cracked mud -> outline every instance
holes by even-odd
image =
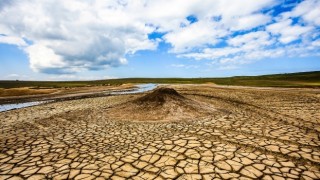
[[[237,88],[226,88],[207,85],[177,85],[172,87],[187,99],[186,104],[193,102],[200,102],[197,106],[181,108],[182,120],[172,118],[177,111],[164,111],[169,115],[161,114],[165,121],[154,118],[146,112],[144,122],[142,115],[129,120],[130,115],[140,108],[126,108],[126,103],[141,99],[146,94],[113,96],[75,100],[48,104],[0,113],[0,179],[320,179],[320,91],[309,89]],[[177,108],[177,103],[173,102],[163,109]],[[188,119],[185,115],[193,111],[199,114]],[[123,114],[124,119],[115,119],[119,114]],[[206,109],[205,113],[201,113],[201,109]],[[207,113],[209,107],[212,111]]]

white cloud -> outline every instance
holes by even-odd
[[[106,76],[108,75],[102,76],[96,76],[92,75],[86,76],[81,76],[74,74],[60,74],[58,75],[49,75],[44,78],[46,80],[48,79],[56,81],[67,80],[65,79],[69,80],[78,81],[97,80],[110,79],[114,79],[118,77],[110,76]]]
[[[258,32],[253,32],[242,35],[239,35],[233,38],[231,38],[227,41],[229,45],[236,46],[241,46],[246,49],[255,49],[262,46],[270,45],[274,42],[271,37],[269,33],[264,31],[256,31]]]
[[[30,61],[30,65],[31,67],[34,71],[43,70],[47,71],[47,73],[51,73],[50,70],[54,72],[63,70],[62,68],[66,66],[66,62],[63,61],[63,57],[62,57],[58,55],[51,49],[43,45],[39,44],[35,44],[30,46],[26,48],[26,52],[28,53]]]
[[[220,70],[230,70],[239,69],[239,66],[231,65],[227,65],[225,66],[221,66],[216,69]]]
[[[209,48],[197,53],[187,53],[179,56],[185,57],[199,59],[197,60],[204,59],[211,59],[219,62],[219,64],[226,66],[234,66],[238,65],[251,63],[261,59],[267,58],[286,57],[301,57],[316,56],[320,56],[319,45],[317,41],[315,43],[309,44],[294,44],[283,47],[281,46],[270,48],[267,46],[258,46],[254,49],[246,48],[246,46],[231,47],[225,48],[214,48],[216,49]]]
[[[200,67],[197,65],[192,65],[178,64],[171,64],[171,67],[178,68],[182,68],[186,69],[195,68],[195,69]]]
[[[215,27],[217,25],[213,22],[207,21],[201,21],[194,23],[186,27],[182,27],[173,32],[167,34],[164,38],[167,42],[173,45],[173,52],[179,53],[189,51],[193,49],[194,48],[198,48],[202,47],[206,45],[212,45],[216,44],[219,40],[219,38],[227,34],[228,33],[224,30],[218,29]]]
[[[231,25],[231,30],[239,30],[236,34],[240,33],[241,35],[234,36],[229,32],[229,36],[224,36],[225,42],[228,44],[214,47],[204,47],[197,51],[181,53],[180,52],[179,57],[193,58],[198,60],[205,59],[210,59],[220,64],[223,69],[231,69],[238,66],[236,65],[251,63],[260,59],[282,57],[297,57],[320,56],[319,39],[320,34],[317,29],[316,21],[307,20],[307,8],[309,13],[315,9],[320,8],[320,4],[316,4],[315,1],[309,2],[309,3],[313,4],[313,8],[310,6],[302,8],[306,3],[304,2],[297,5],[292,12],[285,12],[273,18],[272,23],[270,17],[266,16],[264,21],[262,20],[252,21],[251,23],[245,24],[241,23],[240,16],[234,24],[232,17],[227,23],[228,27]],[[258,31],[240,31],[246,29],[246,27],[251,28],[263,25],[261,26]],[[302,12],[296,13],[297,9],[304,9],[303,14]],[[255,14],[243,16],[244,17],[253,17]],[[252,22],[260,22],[262,24],[255,24]],[[291,18],[302,18],[299,20]],[[238,22],[241,26],[236,26]]]
[[[88,2],[72,0],[65,1],[61,0],[57,1],[47,0],[28,0],[24,1],[15,1],[9,4],[5,4],[0,11],[0,20],[2,25],[0,27],[0,34],[6,34],[0,38],[0,42],[21,45],[26,45],[21,37],[28,39],[34,44],[25,48],[30,60],[30,67],[35,71],[47,73],[72,73],[88,69],[91,70],[101,69],[110,66],[118,66],[126,63],[125,54],[147,49],[156,49],[158,41],[154,40],[149,40],[147,35],[153,31],[154,27],[149,26],[144,22],[136,18],[134,14],[126,13],[131,8],[120,3],[109,1],[96,1]]]
[[[312,42],[312,46],[316,47],[320,47],[320,39],[319,39],[317,40],[316,40]]]
[[[21,38],[12,36],[8,36],[0,35],[0,43],[4,43],[9,44],[20,46],[25,46],[28,44]]]
[[[168,51],[180,57],[199,59],[209,59],[224,64],[237,64],[249,63],[258,59],[294,55],[300,56],[317,55],[319,50],[318,39],[320,35],[317,31],[320,24],[319,12],[320,4],[318,0],[302,1],[291,11],[281,13],[275,17],[272,17],[272,7],[279,4],[283,1],[271,0],[184,0],[123,0],[119,1],[103,0],[82,1],[78,0],[14,0],[9,3],[0,3],[0,43],[14,44],[22,47],[29,56],[30,66],[35,72],[67,74],[88,70],[95,70],[127,64],[126,56],[141,50],[156,50],[160,42],[169,43],[172,48]],[[149,39],[148,35],[155,32],[164,34],[164,36],[156,39]],[[188,22],[187,17],[191,15],[196,18],[196,22]]]
[[[187,65],[183,64],[171,64],[172,67],[181,68],[185,67]]]
[[[305,21],[314,25],[320,26],[320,11],[319,9],[320,5],[320,1],[318,0],[307,0],[302,2],[296,7],[295,7],[293,11],[287,14],[289,16],[293,17],[297,17],[301,16],[303,19]]]
[[[20,75],[16,74],[10,74],[5,77],[13,78],[20,77]]]
[[[234,31],[239,30],[249,30],[258,26],[264,25],[271,21],[271,17],[267,15],[261,14],[252,14],[254,15],[250,15],[238,18],[239,19],[235,19],[234,26],[230,29]]]
[[[288,19],[286,20],[272,24],[266,27],[267,30],[272,33],[278,35],[276,34],[280,34],[281,36],[279,40],[281,42],[285,44],[289,43],[296,40],[300,38],[300,36],[304,34],[305,33],[309,32],[314,28],[309,26],[292,25],[292,20]]]
[[[71,74],[61,74],[57,75],[51,75],[45,78],[47,79],[55,81],[66,80],[80,80],[79,77],[75,76],[77,75]]]
[[[31,78],[29,76],[25,75],[18,74],[12,73],[14,74],[9,74],[4,77],[4,80],[28,80]]]

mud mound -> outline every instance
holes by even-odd
[[[157,89],[151,93],[137,99],[133,101],[133,103],[140,104],[146,104],[162,105],[169,101],[182,101],[186,99],[175,90],[171,88],[160,88],[158,89]]]
[[[165,120],[182,120],[189,119],[206,116],[215,111],[213,107],[207,104],[190,99],[187,98],[178,93],[177,91],[171,88],[159,88],[148,94],[131,101],[115,106],[109,109],[109,115],[111,119],[123,120],[142,121]]]

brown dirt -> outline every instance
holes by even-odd
[[[175,89],[169,88],[159,88],[154,91],[146,95],[122,104],[120,104],[109,109],[110,117],[111,119],[124,120],[137,121],[172,120],[183,120],[190,119],[198,117],[206,116],[214,111],[214,108],[208,104],[189,99],[185,97],[178,93]]]
[[[25,88],[16,88],[6,89],[0,88],[0,97],[20,96],[23,95],[36,95],[45,94],[49,94],[59,91],[56,89],[34,89],[27,87],[23,87]]]
[[[141,104],[149,105],[152,104],[155,106],[157,106],[162,105],[168,101],[181,101],[185,100],[185,98],[172,88],[159,88],[153,92],[137,99],[133,101],[134,103],[142,105]]]
[[[120,95],[81,99],[44,104],[37,106],[13,110],[0,113],[0,179],[125,179],[306,179],[320,179],[320,90],[314,89],[303,89],[227,87],[195,84],[197,85],[166,85],[175,89],[180,95],[161,93]],[[115,120],[108,110],[119,111],[118,114],[127,113],[124,117],[129,118],[128,114],[136,115],[139,107],[155,107],[160,114],[169,105],[183,103],[182,108],[195,107],[200,113],[209,104],[215,107],[215,112],[204,117],[181,121],[142,121],[136,122]],[[149,117],[151,112],[143,109],[139,111]],[[159,97],[164,96],[165,102],[157,104]],[[188,102],[196,102],[201,107],[193,106]],[[137,108],[128,108],[132,104]],[[122,107],[128,109],[118,109],[114,107]],[[177,117],[182,116],[177,112]]]

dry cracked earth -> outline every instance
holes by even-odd
[[[196,101],[202,103],[197,111],[201,111],[202,105],[206,104],[213,109],[211,113],[188,119],[142,121],[126,119],[126,120],[113,119],[114,108],[118,108],[121,113],[124,104],[146,95],[144,94],[111,96],[76,100],[53,103],[0,113],[0,179],[320,179],[320,91],[309,89],[240,88],[230,87],[220,87],[209,85],[177,85],[172,87],[184,97],[191,101]]]

